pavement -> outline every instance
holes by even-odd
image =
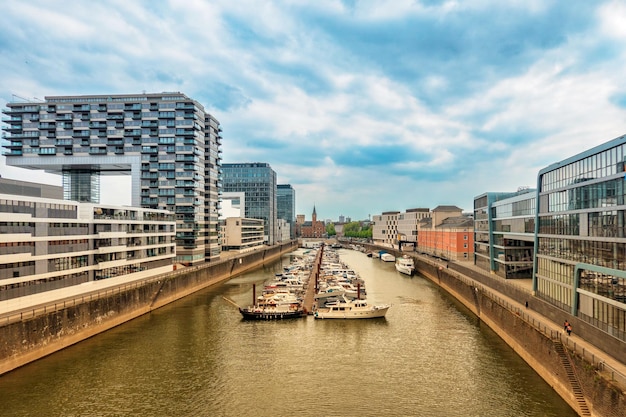
[[[518,309],[519,313],[528,317],[528,321],[532,323],[538,328],[558,334],[563,344],[578,353],[584,356],[587,360],[592,360],[594,364],[603,364],[598,366],[600,373],[610,380],[614,380],[621,388],[626,393],[626,358],[617,357],[614,353],[601,350],[588,341],[577,335],[575,329],[569,337],[564,330],[562,323],[555,323],[548,318],[532,310],[532,301],[529,309],[523,304],[483,284],[477,282],[477,285],[481,285],[486,287],[508,303]],[[517,286],[527,292],[529,296],[529,300],[532,300],[532,279],[512,279],[510,280],[504,280],[506,284]],[[469,262],[457,262],[458,264],[487,276],[491,276],[488,272]],[[443,260],[441,265],[446,265]]]

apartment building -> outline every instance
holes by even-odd
[[[172,271],[176,253],[176,224],[173,213],[165,210],[112,206],[63,200],[4,194],[0,194],[0,300],[7,299],[80,284],[84,282],[123,276],[139,278]]]
[[[221,129],[218,121],[204,110],[201,104],[179,92],[146,94],[114,95],[52,96],[36,102],[11,102],[3,112],[9,117],[3,120],[7,165],[62,175],[64,199],[97,204],[100,200],[100,177],[104,175],[130,175],[132,206],[172,211],[175,215],[177,224],[177,262],[192,265],[219,258],[218,209],[220,188],[221,144]]]

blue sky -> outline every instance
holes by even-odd
[[[465,1],[426,0],[328,1],[200,1],[107,1],[3,0],[0,16],[0,105],[21,98],[33,99],[54,95],[130,93],[180,91],[200,102],[220,121],[223,131],[223,162],[268,162],[277,173],[278,183],[289,183],[296,189],[297,211],[309,220],[314,204],[319,218],[336,220],[341,214],[358,220],[387,211],[452,204],[471,212],[474,197],[488,191],[513,191],[522,186],[535,187],[537,170],[626,133],[626,3],[622,1],[479,0]],[[102,179],[102,203],[130,204],[130,184],[127,178]],[[60,177],[6,166],[5,158],[0,157],[0,174],[4,177],[61,185]]]

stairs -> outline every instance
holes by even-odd
[[[567,353],[561,342],[555,339],[554,343],[554,347],[560,358],[567,375],[567,379],[569,380],[574,395],[579,408],[579,415],[586,417],[591,415],[584,396],[578,379],[575,373]]]

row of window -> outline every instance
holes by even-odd
[[[624,172],[624,163],[626,155],[626,144],[620,144],[620,145],[591,156],[582,159],[548,172],[541,176],[541,188],[542,192],[549,191],[596,178],[601,178],[621,172]]]

